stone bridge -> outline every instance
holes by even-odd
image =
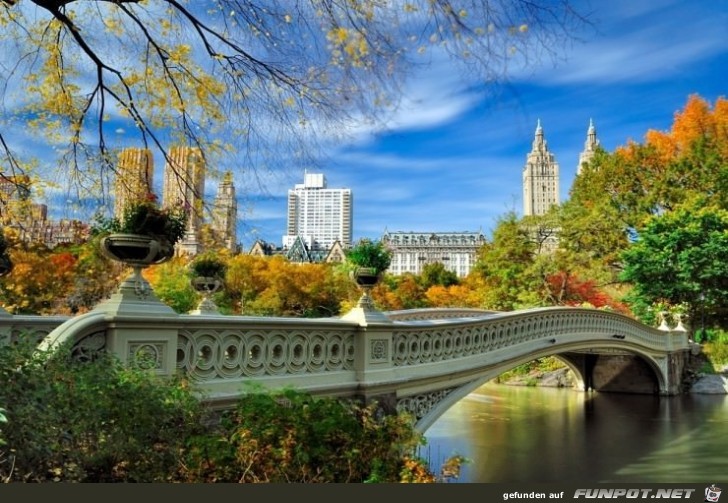
[[[481,385],[513,367],[540,357],[557,356],[573,371],[579,390],[586,390],[673,395],[681,392],[681,376],[689,345],[688,333],[680,324],[672,330],[664,324],[659,328],[648,327],[626,316],[602,310],[558,307],[502,312],[461,309],[429,309],[378,313],[365,301],[341,318],[302,319],[219,315],[212,310],[179,315],[158,300],[153,293],[128,282],[111,298],[84,315],[68,318],[0,316],[0,341],[26,336],[37,337],[40,349],[51,349],[62,343],[70,343],[77,358],[88,359],[97,351],[111,351],[123,361],[149,368],[163,376],[181,372],[192,379],[202,399],[215,408],[227,408],[253,386],[271,389],[291,387],[317,395],[376,400],[387,410],[412,412],[420,431],[425,431],[448,408]]]

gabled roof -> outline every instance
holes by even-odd
[[[328,252],[325,257],[324,262],[343,262],[346,256],[344,248],[337,239],[333,244]]]
[[[296,238],[288,250],[286,256],[290,262],[311,262],[311,256],[305,242],[300,235],[296,237]]]

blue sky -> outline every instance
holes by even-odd
[[[353,238],[380,238],[386,230],[428,232],[481,231],[489,237],[499,217],[512,210],[522,214],[522,170],[533,139],[537,121],[541,121],[546,139],[560,166],[561,199],[567,199],[590,120],[594,122],[601,145],[610,151],[630,140],[642,141],[648,129],[669,130],[675,112],[683,108],[691,94],[697,94],[711,102],[728,94],[728,4],[727,0],[618,0],[600,1],[574,0],[577,6],[591,12],[593,28],[578,34],[572,45],[559,49],[559,61],[546,60],[540,65],[511,71],[508,82],[496,92],[462,76],[453,63],[435,56],[433,64],[410,76],[401,104],[384,127],[357,125],[346,142],[328,143],[318,165],[293,167],[282,157],[277,168],[262,170],[254,177],[237,163],[219,167],[237,170],[235,181],[239,197],[238,239],[247,251],[258,238],[280,246],[286,227],[287,190],[303,181],[304,169],[325,174],[329,187],[353,189]],[[25,151],[54,150],[52,146],[22,126],[23,116],[12,116],[2,123],[7,136],[19,137]],[[54,218],[84,218],[57,190],[48,208]],[[119,127],[118,142],[129,144],[134,140]],[[214,197],[217,182],[207,182],[206,199]],[[157,158],[155,179],[161,183],[161,162]]]
[[[675,112],[683,108],[690,94],[698,94],[712,103],[728,93],[728,2],[721,0],[655,1],[613,0],[591,4],[596,31],[587,33],[562,55],[565,60],[554,66],[550,61],[528,73],[514,74],[496,99],[477,92],[477,83],[454,79],[453,69],[443,63],[412,77],[405,98],[406,104],[384,130],[374,130],[358,135],[355,141],[335,147],[319,167],[310,171],[324,173],[331,188],[351,187],[354,198],[354,238],[380,238],[384,231],[481,231],[489,236],[498,218],[511,209],[522,215],[522,171],[539,118],[549,147],[560,166],[561,200],[567,199],[591,118],[594,122],[601,145],[609,151],[632,140],[642,141],[648,129],[669,130]],[[251,194],[241,201],[239,239],[247,251],[257,237],[279,245],[286,226],[286,190],[303,181],[303,173],[289,172],[269,182],[268,194]]]

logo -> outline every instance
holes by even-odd
[[[721,488],[715,486],[715,484],[713,484],[705,489],[705,501],[713,503],[718,502],[721,492]]]

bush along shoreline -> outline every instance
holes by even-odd
[[[457,478],[463,458],[454,456],[446,461],[440,473],[433,473],[417,452],[427,442],[408,415],[384,415],[374,403],[367,405],[331,398],[318,398],[291,389],[272,392],[251,389],[231,411],[215,413],[203,406],[187,380],[181,378],[163,379],[149,371],[126,367],[110,356],[100,355],[94,361],[81,363],[73,359],[66,347],[49,355],[37,352],[34,346],[21,344],[0,347],[0,399],[0,482],[78,482],[82,483],[115,482],[237,483],[284,482],[309,483],[328,482],[347,483],[444,482]]]

